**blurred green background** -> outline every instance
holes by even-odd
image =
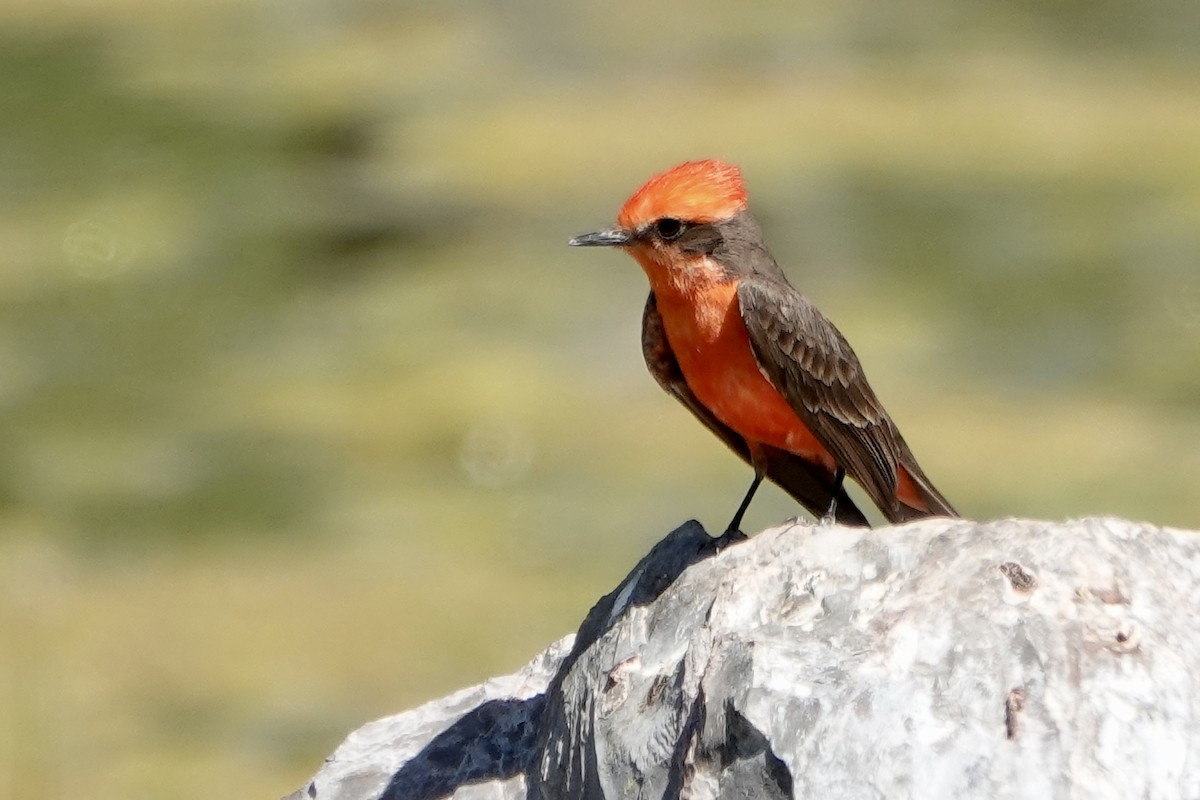
[[[417,3],[400,0],[5,0],[0,22],[0,798],[276,797],[297,788],[352,727],[516,667],[564,632],[666,531],[691,516],[719,530],[744,492],[750,473],[646,376],[637,343],[645,276],[621,253],[567,250],[567,237],[610,222],[624,198],[652,173],[687,158],[717,156],[741,163],[773,250],[795,282],[840,324],[930,476],[968,517],[1116,515],[1200,528],[1200,4],[1178,1],[831,3]],[[797,509],[773,488],[750,509],[747,531],[777,523]]]

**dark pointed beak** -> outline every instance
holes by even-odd
[[[632,243],[634,237],[632,233],[624,229],[615,227],[608,229],[579,235],[571,239],[568,244],[572,246],[624,246]]]

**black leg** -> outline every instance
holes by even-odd
[[[822,524],[833,524],[836,520],[836,515],[838,498],[838,494],[841,492],[845,476],[845,469],[838,467],[835,473],[835,479],[830,504],[828,509],[821,521]]]
[[[719,552],[730,545],[748,538],[739,529],[744,514],[763,479],[764,474],[756,471],[755,478],[725,532],[719,537],[712,540],[710,545],[715,552]]]
[[[742,519],[749,506],[751,501],[763,479],[763,474],[756,472],[755,477],[746,494],[725,532],[726,536],[739,533]]]

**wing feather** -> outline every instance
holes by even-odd
[[[841,466],[862,486],[890,520],[900,514],[896,492],[899,465],[915,463],[895,425],[869,385],[856,354],[836,327],[807,299],[786,283],[752,274],[739,281],[738,298],[741,314],[762,371]]]
[[[647,300],[643,315],[642,345],[647,366],[653,377],[667,393],[674,397],[747,464],[754,466],[752,456],[744,438],[718,420],[696,397],[689,387],[667,338],[663,321],[657,307],[655,295],[651,292]],[[783,450],[763,447],[765,475],[786,491],[814,515],[820,518],[827,510],[833,495],[833,477],[822,468]],[[868,521],[843,489],[838,492],[837,521],[848,525],[869,527]]]

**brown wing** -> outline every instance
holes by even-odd
[[[655,294],[650,292],[643,314],[642,345],[648,369],[663,389],[678,400],[747,464],[753,465],[750,452],[743,437],[721,422],[697,399],[688,386],[666,336],[662,318],[657,308]],[[818,519],[827,512],[833,495],[834,477],[820,467],[785,451],[764,446],[765,476],[782,488]],[[869,522],[842,488],[838,490],[836,516],[839,523],[852,526],[869,527]]]
[[[858,358],[841,333],[815,306],[787,283],[752,274],[739,281],[738,294],[741,314],[761,369],[818,439],[852,478],[858,481],[891,522],[929,515],[910,508],[897,500],[898,467],[902,465],[924,497],[932,514],[957,515],[924,475],[900,433],[867,382]]]

